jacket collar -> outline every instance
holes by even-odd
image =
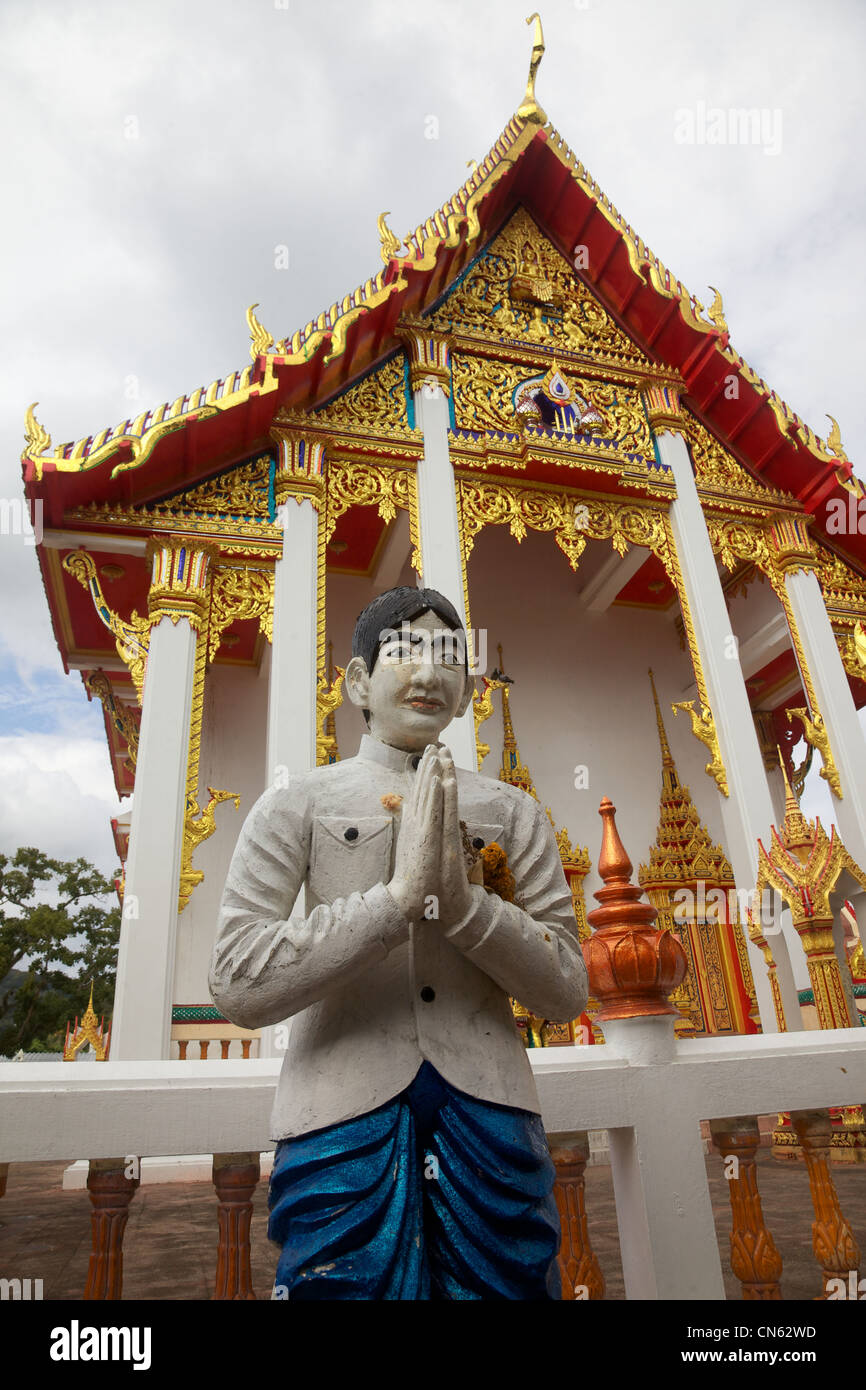
[[[362,735],[357,758],[376,763],[398,772],[411,773],[416,770],[415,758],[420,760],[420,754],[393,747],[369,735]],[[441,743],[437,743],[436,747],[442,747]]]

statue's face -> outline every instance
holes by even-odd
[[[346,670],[346,684],[352,701],[369,710],[369,727],[371,735],[388,744],[408,751],[419,750],[436,741],[444,728],[467,708],[473,685],[463,664],[463,633],[451,634],[440,617],[430,610],[388,633],[380,643],[379,653],[372,674],[368,673],[363,657],[353,657]]]

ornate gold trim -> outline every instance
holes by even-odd
[[[785,580],[786,573],[802,568],[818,568],[820,560],[811,542],[806,549],[807,529],[800,518],[772,516],[765,524],[740,517],[733,519],[705,512],[705,520],[712,547],[727,569],[732,570],[739,561],[752,562],[767,577],[783,608],[810,711],[807,739],[821,754],[823,765],[820,772],[839,800],[842,796],[841,783],[817,697]]]
[[[220,565],[212,575],[208,629],[207,658],[210,663],[215,659],[224,633],[235,620],[254,619],[258,621],[260,630],[270,643],[273,638],[274,571],[270,568],[232,567]]]
[[[63,568],[79,582],[90,593],[96,613],[100,620],[114,635],[118,654],[128,667],[140,704],[142,696],[145,668],[152,622],[151,618],[141,618],[134,609],[129,620],[122,619],[108,604],[102,591],[94,561],[87,551],[81,549],[67,554],[62,563]]]
[[[136,766],[139,738],[139,726],[133,714],[123,706],[116,697],[110,680],[104,671],[98,670],[91,673],[86,680],[87,687],[100,701],[119,734],[125,739],[128,749],[128,755],[124,764],[127,770],[134,776]]]

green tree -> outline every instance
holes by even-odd
[[[52,859],[34,847],[22,847],[10,858],[0,853],[0,1055],[11,1055],[18,1050],[57,1050],[61,1045],[67,1019],[84,1014],[92,978],[94,982],[94,1008],[97,1016],[111,1014],[121,916],[118,904],[106,905],[114,895],[114,885],[82,857],[71,862]]]

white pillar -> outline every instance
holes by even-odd
[[[758,838],[767,844],[774,813],[755,727],[723,592],[685,440],[668,425],[659,424],[656,439],[661,462],[671,469],[678,493],[671,505],[670,520],[720,750],[727,777],[729,796],[719,795],[728,853],[738,887],[753,890],[757,879]],[[789,1030],[802,1025],[787,947],[781,930],[768,937],[778,967],[777,974]],[[778,1030],[764,958],[746,934],[762,1027],[765,1032]]]
[[[297,501],[292,495],[277,509],[283,532],[282,554],[275,564],[273,632],[269,688],[267,741],[267,785],[287,772],[307,771],[316,766],[316,678],[318,513],[310,497],[301,495]]]
[[[424,586],[440,591],[454,606],[468,632],[469,623],[464,588],[455,482],[449,449],[450,340],[446,333],[434,330],[423,320],[404,317],[397,328],[409,357],[416,426],[423,431],[424,451],[417,473],[420,548]],[[450,749],[457,765],[477,772],[476,734],[472,702],[465,713],[443,731],[442,740]]]
[[[426,382],[414,392],[416,420],[424,435],[424,453],[418,469],[419,536],[424,586],[437,590],[453,603],[466,629],[468,624],[464,594],[455,485],[448,444],[449,414],[448,399],[440,385]],[[477,759],[474,714],[471,702],[466,712],[443,730],[442,740],[450,749],[457,765],[471,771],[477,771]]]
[[[209,556],[207,551],[174,537],[153,543],[153,582],[149,607],[156,624],[151,628],[145,680],[118,959],[111,1043],[112,1061],[169,1059],[177,933],[179,885],[184,824],[192,691],[197,637],[194,624],[206,591]]]
[[[275,561],[273,634],[269,682],[267,743],[267,786],[282,783],[289,774],[310,771],[317,766],[317,654],[320,508],[324,501],[324,445],[305,436],[302,430],[276,428],[271,432],[279,447],[275,486],[283,538],[281,557]],[[292,1020],[262,1028],[259,1049],[260,1057],[282,1056]],[[303,885],[291,911],[305,916]]]
[[[786,571],[784,581],[808,669],[841,783],[842,799],[834,798],[833,803],[841,837],[854,860],[866,870],[866,740],[859,720],[846,673],[826,609],[818,580],[813,571]]]

